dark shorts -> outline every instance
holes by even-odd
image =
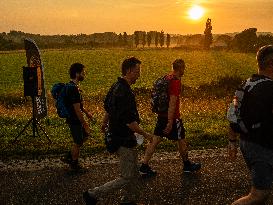
[[[252,183],[252,184],[256,189],[261,190],[267,190],[271,188],[272,188],[273,176],[273,150],[268,149],[261,146],[257,144],[244,140],[240,139],[240,148],[246,163],[251,173]]]
[[[84,140],[87,136],[87,135],[82,125],[80,124],[68,124],[70,129],[71,134],[73,138],[74,143],[81,146],[83,144]]]
[[[156,126],[154,132],[155,135],[162,137],[166,137],[167,139],[174,140],[184,139],[185,137],[185,129],[183,125],[183,123],[181,119],[174,119],[172,129],[169,135],[165,135],[163,132],[163,131],[166,127],[168,122],[168,118],[166,117],[158,117]]]

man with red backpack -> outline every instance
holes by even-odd
[[[187,145],[185,139],[185,131],[182,120],[181,121],[179,108],[180,106],[181,80],[184,73],[185,65],[184,61],[181,59],[176,59],[173,63],[173,69],[171,73],[156,81],[154,85],[154,92],[152,96],[153,111],[158,114],[157,123],[154,132],[155,136],[153,138],[152,142],[148,144],[145,154],[143,162],[140,168],[140,174],[151,176],[156,175],[156,171],[152,170],[148,164],[152,156],[155,151],[156,146],[161,142],[163,137],[165,137],[178,143],[178,148],[179,152],[184,164],[183,171],[186,172],[194,172],[200,170],[202,164],[190,162],[188,158],[188,152]]]

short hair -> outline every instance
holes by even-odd
[[[261,47],[258,51],[256,57],[257,62],[260,69],[263,70],[267,68],[273,61],[273,45],[268,45]]]
[[[134,57],[128,57],[130,58],[126,58],[123,62],[121,67],[122,69],[122,75],[126,75],[127,71],[130,70],[138,64],[141,64],[141,61],[138,59]]]
[[[172,63],[173,67],[173,71],[174,69],[175,71],[182,68],[185,68],[185,63],[183,59],[177,59]]]
[[[80,63],[75,63],[73,64],[72,64],[69,70],[70,77],[71,79],[75,79],[76,77],[76,73],[81,73],[83,71],[84,67],[84,65]]]

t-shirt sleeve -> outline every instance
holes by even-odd
[[[81,103],[81,98],[80,93],[77,87],[75,86],[68,86],[68,96],[71,103],[72,104]]]
[[[172,80],[170,81],[169,90],[169,95],[179,96],[181,91],[181,84],[180,80]]]

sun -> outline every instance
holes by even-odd
[[[197,5],[194,5],[193,8],[192,6],[188,12],[189,18],[193,20],[198,20],[203,17],[204,13],[204,9],[201,7]]]

